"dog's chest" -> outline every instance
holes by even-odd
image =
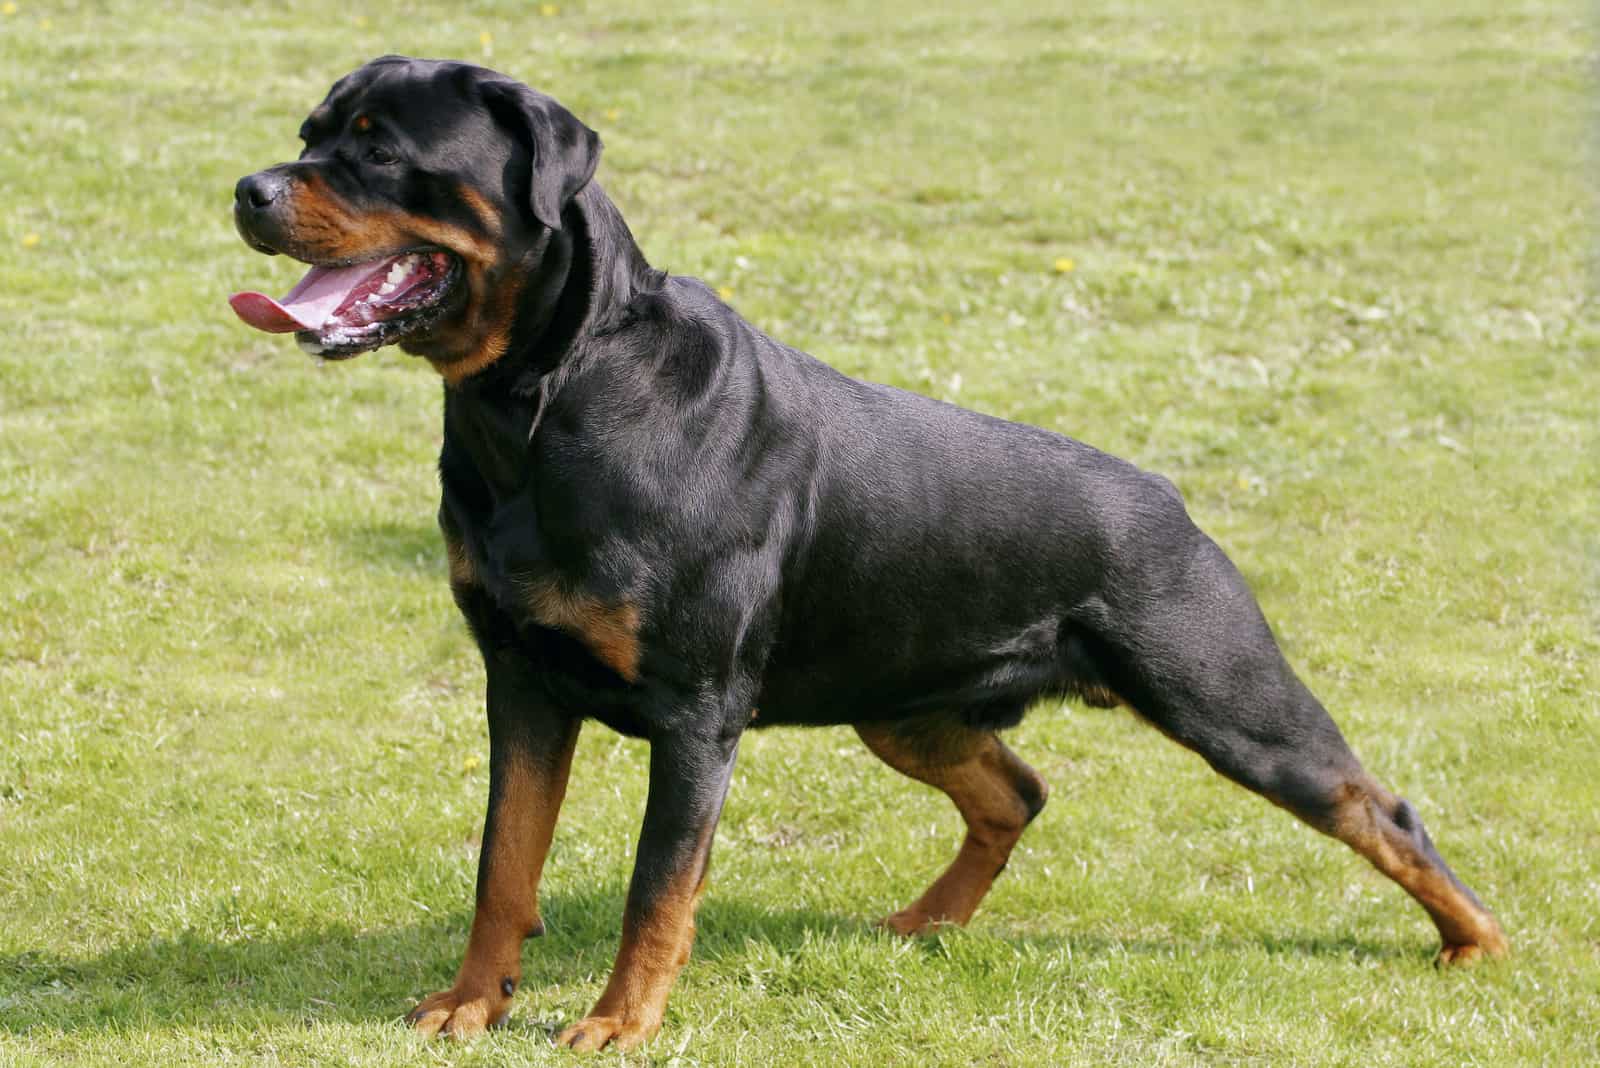
[[[496,507],[478,512],[453,509],[447,529],[452,583],[462,589],[480,588],[521,629],[533,627],[559,631],[578,641],[594,659],[630,683],[639,675],[641,607],[629,597],[605,593],[592,578],[592,561],[574,561],[562,567],[541,529],[535,495],[530,491],[500,502]]]

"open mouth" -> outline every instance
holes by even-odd
[[[460,271],[456,257],[436,248],[378,257],[342,267],[312,266],[302,280],[279,301],[258,292],[239,292],[228,298],[232,308],[243,321],[256,329],[276,333],[294,332],[302,349],[326,359],[343,359],[389,344],[430,326],[445,314]]]

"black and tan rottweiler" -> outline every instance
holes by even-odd
[[[700,282],[652,269],[594,176],[600,139],[553,99],[482,67],[385,56],[341,79],[304,122],[300,158],[246,176],[236,185],[236,225],[250,247],[313,265],[283,301],[248,292],[231,300],[247,324],[288,333],[314,355],[339,360],[392,343],[428,361],[444,379],[441,522],[454,595],[481,650],[487,677],[491,780],[471,933],[456,982],[409,1014],[418,1031],[469,1035],[504,1020],[521,976],[521,942],[542,930],[536,894],[581,722],[591,718],[650,743],[650,786],[614,971],[596,1006],[557,1040],[580,1049],[639,1044],[659,1030],[670,987],[688,958],[713,835],[742,733],[753,726],[849,724],[890,767],[948,793],[968,827],[956,859],[920,898],[884,922],[902,935],[968,921],[1048,792],[1047,784],[997,737],[1042,698],[1074,697],[1094,705],[1124,704],[1227,776],[1352,847],[1421,902],[1441,933],[1443,963],[1506,952],[1499,923],[1439,858],[1414,808],[1366,773],[1323,708],[1289,668],[1240,573],[1190,518],[1172,483],[1071,439],[847,376],[760,333]]]

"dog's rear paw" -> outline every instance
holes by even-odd
[[[511,999],[497,992],[475,994],[453,989],[429,995],[404,1018],[423,1038],[441,1034],[464,1039],[481,1035],[488,1029],[503,1026],[509,1014]]]
[[[1503,932],[1496,925],[1488,929],[1473,942],[1455,943],[1445,942],[1434,962],[1439,967],[1471,965],[1480,960],[1503,958],[1509,951],[1509,945]]]
[[[917,908],[909,908],[892,914],[877,921],[876,926],[904,937],[932,934],[940,928],[960,925],[954,919],[931,916]]]

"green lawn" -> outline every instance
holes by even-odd
[[[1067,432],[1169,475],[1254,585],[1291,658],[1375,772],[1418,805],[1442,851],[1506,923],[1514,957],[1473,971],[1435,973],[1433,929],[1419,909],[1351,853],[1232,786],[1125,713],[1044,706],[1011,739],[1055,793],[970,929],[905,944],[869,924],[912,898],[954,852],[959,821],[944,799],[886,770],[845,729],[749,737],[721,827],[699,941],[658,1040],[627,1062],[719,1065],[1576,1064],[1600,1061],[1600,328],[1592,298],[1592,34],[1585,7],[1539,0],[1312,4],[1254,0],[988,3],[945,15],[908,0],[750,5],[755,14],[659,3],[174,4],[6,2],[0,16],[0,940],[0,1064],[573,1064],[547,1041],[597,996],[612,958],[646,780],[643,746],[588,728],[544,882],[548,937],[529,943],[511,1028],[469,1046],[418,1042],[396,1021],[417,997],[449,983],[466,937],[487,772],[479,664],[450,602],[435,514],[439,387],[431,371],[392,350],[327,369],[235,320],[223,299],[236,288],[287,289],[299,271],[246,250],[229,221],[234,179],[295,152],[297,123],[335,77],[382,51],[479,59],[550,91],[602,132],[601,177],[656,266],[706,278],[753,322],[847,371]]]

